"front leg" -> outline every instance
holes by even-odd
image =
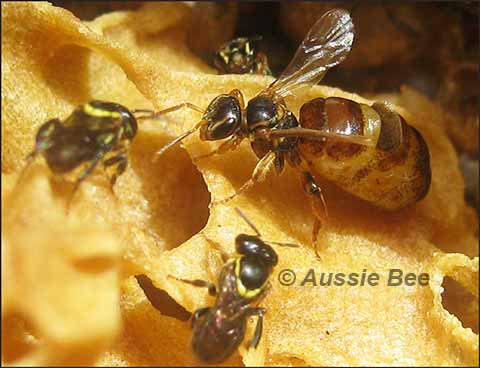
[[[248,344],[249,349],[250,348],[257,348],[261,338],[263,330],[263,318],[266,312],[266,309],[261,307],[250,307],[246,312],[246,316],[258,316],[258,318],[253,338],[251,340]]]
[[[231,138],[224,142],[217,148],[210,152],[206,154],[194,157],[193,160],[195,163],[198,161],[217,154],[222,154],[230,150],[234,150],[241,142],[243,139],[243,137],[239,135],[235,135],[231,137]]]
[[[208,237],[202,232],[199,233],[212,247],[213,248],[219,252],[222,259],[222,262],[225,263],[227,262],[229,258],[228,254],[223,251],[219,245]]]
[[[187,102],[183,102],[179,104],[165,109],[164,110],[156,111],[148,109],[138,109],[132,110],[132,114],[146,113],[147,115],[140,116],[136,116],[136,119],[140,120],[149,119],[157,119],[161,116],[181,109],[186,108],[196,111],[203,114],[205,111],[201,108],[191,103]]]
[[[128,163],[126,148],[122,148],[118,153],[103,162],[103,165],[105,169],[113,166],[115,170],[113,174],[110,177],[110,184],[113,192],[113,186],[115,185],[117,178],[126,170]]]
[[[93,159],[88,163],[84,170],[80,173],[75,182],[74,187],[71,194],[67,204],[67,212],[69,211],[71,203],[80,185],[93,171],[97,165],[103,158],[105,154],[106,153],[102,150],[97,152]]]

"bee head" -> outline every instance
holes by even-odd
[[[231,95],[222,94],[215,98],[209,105],[203,117],[204,124],[200,128],[200,139],[210,141],[222,139],[229,137],[236,133],[240,129],[242,118],[242,113],[240,103],[237,98]]]
[[[240,37],[230,41],[221,46],[217,52],[214,59],[214,63],[216,67],[226,73],[241,74],[250,73],[255,64],[257,52],[255,44],[262,38],[257,37],[255,38],[248,38]]]
[[[265,286],[274,266],[278,263],[277,253],[269,245],[264,242],[257,236],[253,236],[244,234],[241,234],[236,237],[236,250],[241,256],[236,259],[235,268],[235,274],[237,278],[237,289],[240,295],[246,298],[252,298],[259,294]]]
[[[277,264],[278,260],[277,255],[275,251],[271,246],[267,244],[257,236],[250,235],[244,234],[240,234],[235,238],[236,247],[236,251],[240,254],[247,256],[251,256],[259,258],[269,267],[272,268]]]

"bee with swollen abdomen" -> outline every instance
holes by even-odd
[[[82,181],[90,175],[99,163],[103,163],[105,169],[113,169],[113,173],[110,178],[112,188],[118,176],[124,172],[127,166],[127,150],[137,131],[137,120],[144,117],[136,118],[134,112],[151,112],[147,110],[138,110],[130,111],[125,107],[116,103],[95,100],[86,104],[78,106],[65,120],[51,119],[40,126],[36,135],[34,150],[27,156],[25,170],[38,154],[43,155],[49,168],[55,173],[63,175],[71,172],[78,168],[82,168],[76,179],[73,195]]]
[[[278,261],[278,256],[274,249],[262,239],[258,230],[245,216],[240,210],[236,208],[237,212],[257,234],[255,235],[239,234],[235,239],[236,250],[239,255],[227,261],[221,271],[218,281],[219,291],[214,284],[201,280],[188,280],[169,276],[177,280],[198,287],[208,287],[209,294],[217,297],[214,306],[197,309],[192,316],[192,326],[193,330],[192,345],[193,351],[202,361],[210,363],[219,363],[229,357],[237,348],[243,340],[245,335],[247,318],[251,316],[259,316],[253,337],[249,344],[250,348],[256,348],[260,342],[263,326],[263,317],[267,310],[257,306],[265,296],[270,285],[268,279]],[[298,245],[285,243],[270,242],[270,243],[285,246],[295,247]]]
[[[314,174],[324,176],[348,192],[380,208],[388,210],[396,210],[412,204],[423,198],[429,190],[431,175],[428,147],[420,133],[385,103],[376,103],[370,106],[339,97],[319,98],[305,103],[300,110],[300,123],[285,103],[283,98],[304,84],[317,84],[329,69],[343,61],[351,49],[354,37],[354,28],[350,15],[343,9],[333,9],[324,14],[311,28],[287,68],[269,87],[250,100],[245,110],[241,92],[235,89],[227,95],[220,95],[211,102],[198,124],[162,148],[157,154],[161,154],[170,147],[199,129],[201,140],[229,139],[205,157],[235,148],[244,138],[248,138],[252,148],[259,160],[250,179],[246,182],[231,196],[217,203],[225,203],[257,182],[263,181],[268,171],[274,167],[278,174],[283,170],[285,161],[298,171],[304,190],[309,196],[315,217],[312,235],[314,244],[317,251],[317,237],[322,221],[327,215],[327,209],[321,189],[314,179]],[[172,111],[185,105],[179,105],[156,114]]]
[[[252,38],[241,37],[233,39],[220,46],[214,57],[214,64],[219,72],[229,74],[245,74],[249,73],[253,74],[272,75],[268,65],[267,57],[264,53],[257,50],[258,46],[257,45],[262,38],[261,36],[250,37]]]

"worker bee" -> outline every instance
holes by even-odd
[[[341,9],[333,9],[324,14],[311,28],[284,72],[266,89],[250,100],[245,109],[242,94],[238,89],[216,97],[208,106],[200,122],[156,153],[160,154],[198,129],[202,140],[210,141],[230,138],[205,157],[233,149],[244,139],[248,139],[254,152],[259,159],[251,177],[233,195],[218,202],[225,203],[265,178],[268,171],[274,168],[279,175],[283,171],[285,162],[297,169],[302,185],[310,200],[315,219],[312,234],[313,242],[317,252],[317,236],[323,221],[328,215],[325,200],[320,187],[315,180],[314,175],[320,175],[335,183],[347,192],[385,210],[399,210],[424,198],[429,189],[431,178],[429,151],[422,135],[387,104],[378,102],[370,106],[339,97],[317,98],[307,102],[301,107],[298,120],[285,104],[284,98],[302,85],[318,83],[330,68],[342,62],[351,50],[354,37],[354,27],[349,13]],[[164,111],[171,111],[185,105],[179,105]]]
[[[263,325],[263,317],[266,312],[265,308],[257,307],[270,288],[269,277],[278,261],[277,253],[267,242],[262,240],[260,232],[237,207],[237,212],[254,231],[257,235],[240,234],[236,236],[235,241],[237,256],[229,260],[224,256],[225,262],[218,279],[219,290],[210,282],[203,280],[190,280],[169,276],[174,279],[198,287],[206,287],[210,295],[217,297],[214,306],[197,309],[192,316],[192,326],[193,330],[192,347],[194,352],[203,362],[212,363],[220,363],[229,357],[243,341],[245,335],[247,318],[251,316],[257,316],[258,318],[253,337],[247,346],[251,348],[256,348],[261,340]],[[269,242],[268,243],[297,248],[296,244]]]
[[[72,197],[82,181],[90,175],[100,162],[106,170],[111,169],[110,182],[112,189],[118,177],[125,171],[127,164],[127,150],[137,131],[137,118],[133,114],[144,111],[152,113],[148,110],[138,110],[130,111],[125,107],[116,103],[95,100],[79,106],[63,121],[57,118],[48,121],[41,125],[37,132],[33,151],[26,158],[26,163],[24,170],[32,163],[36,156],[43,155],[50,170],[57,174],[64,175],[73,171],[78,168],[81,170],[76,179]]]
[[[233,74],[251,74],[272,75],[268,65],[267,56],[262,52],[258,51],[258,43],[263,38],[260,36],[249,37],[251,38],[241,37],[233,39],[225,43],[219,48],[214,57],[214,65],[220,73]]]

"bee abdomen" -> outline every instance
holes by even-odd
[[[376,103],[370,106],[339,98],[318,98],[305,104],[300,111],[300,123],[302,127],[347,135],[360,135],[372,138],[376,142],[375,146],[363,146],[358,144],[329,140],[317,141],[302,139],[299,148],[304,157],[314,166],[314,174],[320,175],[332,181],[346,191],[379,207],[390,210],[402,208],[423,198],[428,192],[431,177],[428,148],[420,133],[406,123],[400,115],[383,103]]]
[[[300,110],[300,126],[311,129],[322,130],[347,136],[363,136],[365,131],[364,116],[361,105],[352,100],[336,97],[331,97],[327,98],[318,98],[305,103]],[[305,139],[301,139],[302,145],[307,145],[309,150],[313,153],[318,154],[323,151],[329,157],[336,160],[344,160],[358,155],[366,148],[362,145],[343,142],[322,142]]]

